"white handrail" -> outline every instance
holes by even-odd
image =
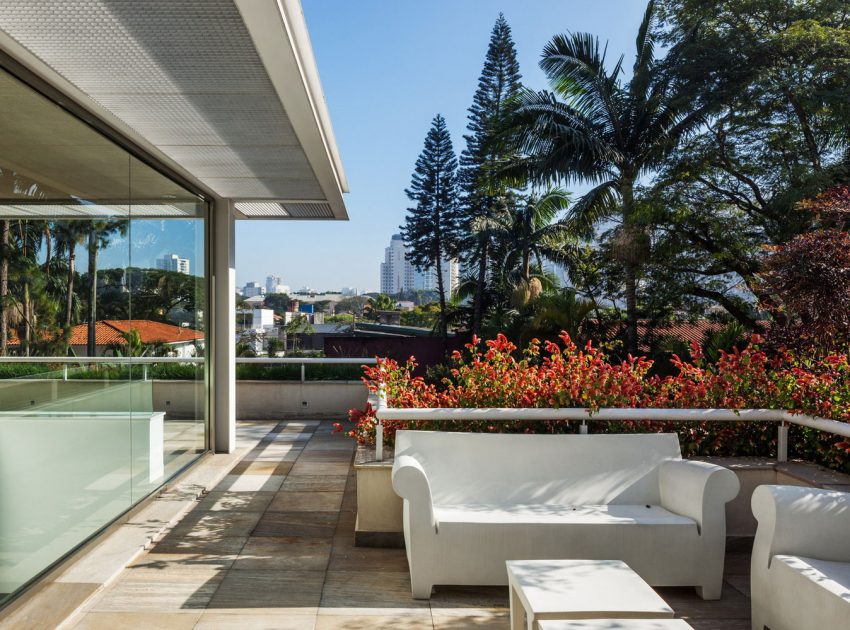
[[[850,438],[850,423],[793,413],[786,410],[766,409],[680,409],[658,408],[602,408],[595,411],[583,408],[388,408],[385,396],[379,394],[375,413],[378,423],[376,430],[376,460],[381,462],[383,451],[383,421],[389,420],[412,421],[449,421],[466,420],[489,421],[550,421],[554,420],[581,421],[581,433],[587,433],[587,420],[607,422],[633,420],[703,422],[778,422],[778,461],[787,461],[788,424],[794,424]]]
[[[103,356],[87,357],[57,357],[35,356],[29,357],[21,356],[0,357],[0,364],[24,364],[28,363],[39,364],[111,364],[128,365],[169,363],[186,364],[184,363],[201,364],[206,360],[202,357],[107,357]]]
[[[85,357],[10,356],[0,357],[0,364],[7,363],[62,364],[75,363],[92,364],[96,363],[107,364],[144,364],[167,363],[203,363],[205,359],[201,357],[107,357],[103,356]],[[355,357],[274,357],[270,358],[260,357],[236,357],[236,363],[241,364],[257,363],[262,364],[353,364],[360,365],[377,363],[377,358]]]
[[[308,365],[315,364],[351,364],[356,365],[373,364],[377,364],[377,358],[339,357],[268,357],[236,357],[236,364],[304,364]]]

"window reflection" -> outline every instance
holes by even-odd
[[[206,324],[207,284],[205,243],[207,206],[201,199],[133,156],[13,76],[0,69],[0,602],[196,459],[207,445]]]

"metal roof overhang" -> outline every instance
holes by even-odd
[[[240,218],[285,219],[348,219],[342,193],[348,191],[299,0],[75,0],[4,0],[0,5],[0,50],[183,180],[212,198],[232,200]]]

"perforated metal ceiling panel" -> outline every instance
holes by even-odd
[[[245,218],[263,218],[286,217],[305,219],[325,219],[334,218],[331,206],[326,203],[267,202],[266,202],[238,202],[235,207]]]
[[[326,197],[235,3],[229,0],[5,0],[0,3],[0,29],[220,196],[242,200],[265,199],[314,202],[274,216],[324,216],[331,208],[321,209],[315,202],[325,202]]]

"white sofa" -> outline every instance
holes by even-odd
[[[757,487],[752,497],[752,509],[758,524],[751,561],[752,628],[762,630],[765,624],[773,630],[818,630],[850,628],[850,494],[804,487],[766,485]]]
[[[695,586],[703,599],[720,598],[725,550],[725,504],[737,495],[740,483],[732,471],[709,463],[682,460],[676,434],[525,435],[398,431],[392,477],[394,491],[403,498],[404,533],[414,599],[429,599],[433,585],[506,585],[505,561],[529,559],[622,559],[652,586]]]

